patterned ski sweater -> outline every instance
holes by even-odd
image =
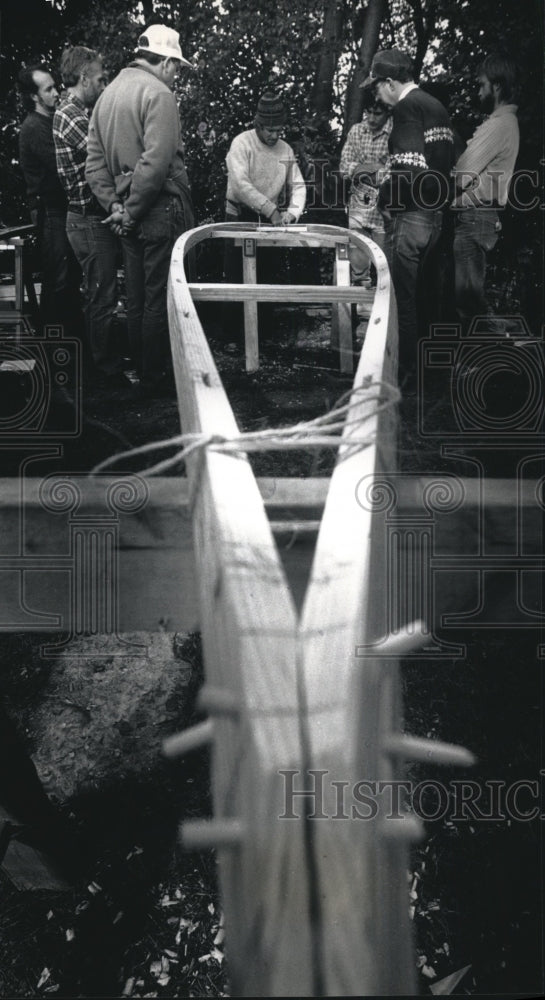
[[[394,106],[392,119],[393,123],[389,143],[388,172],[381,186],[379,194],[379,206],[390,211],[406,211],[418,209],[432,210],[441,208],[448,204],[452,193],[452,183],[451,174],[455,159],[453,131],[448,113],[438,100],[418,88],[413,88]]]

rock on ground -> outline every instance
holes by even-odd
[[[106,635],[77,638],[65,646],[54,664],[40,702],[36,708],[33,720],[35,750],[32,757],[47,793],[62,801],[99,788],[110,781],[128,777],[146,779],[162,762],[162,743],[165,737],[184,727],[188,722],[193,706],[197,669],[181,657],[179,635],[167,632],[145,633],[123,633],[122,639]]]

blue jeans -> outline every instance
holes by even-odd
[[[177,239],[187,227],[183,205],[178,197],[163,192],[131,234],[121,238],[125,271],[125,283],[127,298],[127,320],[130,349],[136,370],[143,383],[154,384],[170,368],[170,350],[168,330],[167,297],[167,285],[172,249]]]
[[[396,297],[398,314],[400,369],[412,369],[416,366],[418,337],[428,333],[424,326],[428,318],[426,309],[425,266],[426,259],[439,239],[442,226],[442,211],[414,210],[392,214],[391,220],[386,220],[386,236],[385,251],[390,267]]]
[[[497,243],[500,228],[497,211],[489,208],[471,207],[456,211],[456,218],[454,242],[455,284],[456,307],[460,321],[466,325],[474,316],[485,315],[489,312],[484,292],[487,256]]]
[[[66,213],[62,210],[48,208],[42,205],[39,209],[37,227],[39,252],[41,257],[42,275],[40,302],[41,321],[45,325],[62,325],[72,335],[79,332],[78,326],[81,319],[80,298],[80,288],[81,272],[67,238],[66,229]]]
[[[371,258],[366,252],[356,247],[351,246],[349,252],[353,281],[364,281],[370,278],[371,274]],[[348,228],[370,238],[383,250],[385,245],[385,233],[383,228],[369,227],[360,225],[356,217],[352,217],[349,213]]]
[[[83,215],[69,211],[67,215],[66,228],[68,239],[83,272],[84,280],[84,310],[88,343],[95,368],[107,375],[120,370],[121,360],[114,346],[114,325],[117,302],[117,257],[119,242],[108,226],[103,225],[98,215]]]

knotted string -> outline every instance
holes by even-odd
[[[390,408],[400,400],[399,389],[386,382],[376,380],[352,389],[342,395],[336,405],[326,413],[313,419],[285,427],[243,432],[233,437],[197,432],[184,433],[159,441],[145,444],[109,457],[96,465],[91,471],[91,475],[96,475],[110,468],[122,460],[173,447],[179,448],[175,454],[138,473],[145,477],[161,474],[185,462],[194,452],[206,449],[233,455],[242,455],[249,452],[282,451],[347,446],[350,450],[369,446],[374,440],[373,435],[359,435],[349,430],[358,427],[384,410]],[[377,405],[372,412],[353,414],[354,408],[376,401]]]

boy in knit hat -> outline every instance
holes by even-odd
[[[226,158],[228,174],[226,221],[262,221],[281,226],[297,222],[305,207],[306,199],[306,186],[292,148],[279,137],[287,119],[286,109],[279,94],[265,92],[259,100],[253,129],[242,132],[234,138]]]

